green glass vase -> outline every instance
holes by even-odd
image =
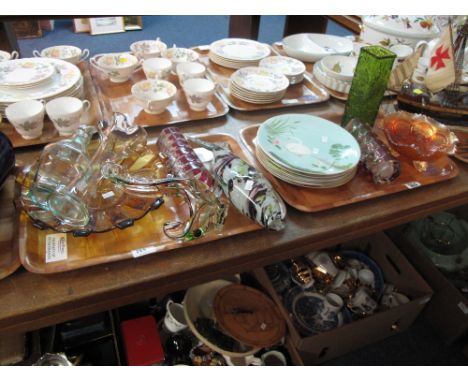
[[[373,127],[383,97],[385,92],[396,55],[387,49],[380,46],[369,46],[361,49],[347,101],[341,126],[345,126],[352,118],[357,118]]]

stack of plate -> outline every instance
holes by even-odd
[[[258,65],[259,61],[264,58],[269,56],[271,52],[268,45],[253,40],[236,38],[227,38],[213,42],[210,46],[210,51],[209,56],[210,60],[219,65],[229,68],[237,69],[249,66],[254,66]]]
[[[18,101],[37,99],[47,101],[58,97],[67,96],[83,98],[83,78],[79,69],[74,65],[63,60],[48,58],[27,58],[0,62],[0,113],[4,115],[4,112],[7,106]]]
[[[285,75],[288,79],[290,84],[296,84],[302,82],[306,68],[304,64],[300,61],[294,58],[282,56],[272,56],[264,58],[260,61],[259,66],[263,67],[268,69],[277,71]]]
[[[258,67],[247,67],[238,70],[231,75],[230,82],[230,91],[233,96],[247,102],[258,104],[265,104],[279,101],[284,95],[289,85],[289,80],[282,74],[269,69]]]
[[[286,114],[271,118],[263,123],[258,130],[256,140],[256,154],[259,161],[272,175],[288,183],[304,187],[321,188],[329,188],[341,186],[349,181],[355,176],[361,153],[358,143],[352,135],[338,125],[325,119],[308,115],[296,114]]]

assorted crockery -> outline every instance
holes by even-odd
[[[47,114],[57,130],[60,136],[70,136],[77,130],[80,124],[81,117],[90,107],[90,102],[87,100],[82,100],[75,97],[59,97],[46,103],[46,110]]]
[[[145,75],[148,80],[153,79],[164,80],[168,80],[171,74],[172,63],[169,59],[156,57],[154,58],[145,59],[142,65]]]
[[[144,59],[154,58],[157,57],[161,57],[162,52],[167,49],[167,45],[159,39],[153,40],[145,40],[133,42],[130,46],[130,50],[133,54],[139,58]]]
[[[177,88],[170,82],[163,80],[143,80],[134,84],[131,89],[131,93],[142,106],[147,113],[152,114],[162,114],[174,99],[177,91]]]
[[[90,63],[99,70],[107,74],[110,80],[111,81],[117,83],[126,82],[142,62],[138,58],[131,54],[123,52],[124,53],[111,53],[94,56],[90,59]]]
[[[13,60],[19,58],[19,53],[16,51],[12,51],[11,53],[6,51],[0,50],[0,62],[11,60]]]
[[[290,57],[282,56],[271,56],[263,59],[259,62],[259,67],[264,67],[268,69],[277,71],[285,75],[288,79],[291,85],[301,82],[303,79],[304,74],[306,70],[305,64],[296,59]]]
[[[25,139],[34,139],[42,135],[44,115],[44,103],[36,100],[26,100],[14,103],[8,106],[5,111],[6,116],[19,134]]]
[[[40,52],[36,50],[33,51],[33,55],[36,57],[40,57],[60,59],[71,63],[75,65],[82,61],[86,60],[89,56],[90,53],[88,49],[82,50],[76,46],[64,45],[63,45],[49,47],[44,49]]]
[[[302,33],[288,36],[282,39],[283,47],[288,56],[307,62],[315,62],[326,56],[333,55],[349,55],[353,50],[353,43],[348,38],[324,34]]]
[[[200,78],[192,78],[184,81],[183,84],[183,89],[190,109],[194,111],[202,111],[206,109],[212,98],[214,94],[215,90],[215,84],[210,79]]]
[[[271,53],[270,47],[267,45],[253,40],[238,38],[227,38],[213,42],[210,46],[209,59],[220,66],[237,69],[249,66],[254,66],[258,65],[259,61],[269,56]]]
[[[66,96],[83,98],[83,77],[77,66],[62,60],[45,58],[31,58],[27,59],[20,59],[6,62],[9,63],[20,62],[20,66],[26,65],[26,68],[11,67],[7,67],[20,76],[15,80],[14,76],[9,78],[22,85],[7,86],[1,86],[0,97],[0,112],[4,113],[6,107],[11,104],[19,101],[28,100],[40,100],[49,101],[55,98]],[[39,76],[34,70],[39,67],[44,67],[39,70]],[[30,78],[32,83],[25,82],[25,78]],[[51,69],[52,71],[52,76],[48,77]],[[5,63],[0,63],[0,68],[2,67]],[[5,76],[7,83],[9,77]],[[38,82],[38,77],[43,79]],[[25,77],[21,76],[21,73],[25,74]],[[29,64],[32,68],[28,68]]]
[[[246,67],[238,70],[232,74],[229,85],[231,94],[240,99],[247,102],[261,104],[272,103],[281,100],[290,84],[286,76],[270,69],[258,67]]]
[[[256,152],[258,160],[271,174],[288,183],[306,187],[326,188],[337,187],[350,181],[356,173],[361,153],[359,145],[353,136],[338,125],[327,120],[314,116],[298,114],[286,114],[271,118],[263,123],[258,130],[256,140]]]
[[[196,51],[187,48],[177,47],[174,44],[174,47],[167,49],[162,52],[162,57],[169,59],[172,63],[172,71],[175,72],[176,68],[179,63],[188,62],[193,62],[198,60],[199,55]]]
[[[363,24],[360,35],[360,40],[372,45],[376,44],[389,47],[393,45],[400,44],[408,45],[414,48],[419,41],[428,41],[440,36],[441,31],[434,19],[434,16],[414,15],[410,16],[400,15],[369,15],[362,17]]]

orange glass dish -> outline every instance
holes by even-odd
[[[457,138],[448,128],[436,121],[426,116],[418,114],[413,114],[406,112],[397,112],[385,116],[383,122],[383,129],[388,142],[395,151],[412,161],[415,167],[421,172],[429,176],[438,175],[442,175],[451,170],[449,163],[446,160],[448,155],[455,154]]]

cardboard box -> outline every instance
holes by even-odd
[[[409,227],[407,225],[390,229],[388,233],[395,243],[425,279],[434,291],[433,297],[423,313],[423,318],[430,322],[434,329],[443,339],[447,345],[468,336],[468,299],[452,283],[433,263],[430,259],[422,253],[409,241],[405,235],[405,230]],[[452,212],[459,217],[468,220],[468,205]]]
[[[432,296],[432,290],[429,286],[388,237],[383,232],[374,235],[342,244],[342,248],[352,248],[366,251],[378,264],[383,271],[386,282],[394,285],[412,300],[408,303],[350,323],[334,330],[307,337],[302,337],[295,328],[286,310],[280,297],[276,292],[263,268],[255,269],[254,274],[261,285],[270,295],[278,305],[287,322],[289,341],[297,350],[304,365],[319,364],[340,356],[403,331],[409,328]]]

